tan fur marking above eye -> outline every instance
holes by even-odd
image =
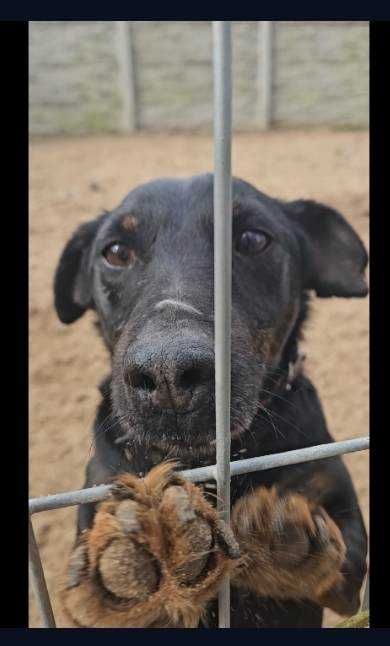
[[[130,215],[126,215],[122,220],[122,225],[127,231],[132,232],[136,229],[138,224],[137,220],[134,216]]]

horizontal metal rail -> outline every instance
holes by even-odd
[[[29,499],[30,524],[29,529],[29,561],[31,581],[41,615],[44,627],[55,627],[55,621],[50,599],[47,588],[39,552],[36,542],[30,516],[35,513],[92,502],[100,502],[110,497],[111,485],[99,485],[91,488]],[[231,476],[235,476],[251,472],[264,470],[316,460],[329,458],[348,453],[369,449],[369,437],[361,437],[355,439],[319,445],[296,450],[235,461],[230,463]],[[217,472],[216,465],[179,472],[182,476],[193,482],[200,482],[212,479],[217,480]],[[367,582],[362,606],[368,605],[368,584]]]
[[[342,454],[369,449],[369,437],[360,437],[358,438],[337,442],[318,445],[310,447],[252,458],[234,461],[230,463],[231,476],[236,476],[251,472],[270,469],[305,462],[337,456]],[[29,499],[29,514],[65,507],[105,500],[110,496],[111,485],[99,485],[94,487],[85,489],[34,498]],[[203,482],[211,479],[216,480],[216,464],[204,467],[179,472],[185,478],[193,482]]]

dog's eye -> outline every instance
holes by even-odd
[[[236,247],[237,251],[243,254],[250,255],[258,254],[266,249],[269,244],[271,240],[270,236],[259,230],[245,230],[240,236],[237,242]]]
[[[135,259],[135,255],[132,249],[125,245],[121,243],[113,243],[104,249],[103,255],[106,260],[110,265],[119,267],[123,267],[131,265]]]

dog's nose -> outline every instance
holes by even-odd
[[[195,343],[196,342],[172,343],[165,346],[160,344],[154,347],[148,344],[144,346],[139,345],[128,352],[127,381],[132,395],[150,403],[160,409],[169,409],[179,411],[191,410],[201,404],[202,400],[210,396],[214,378],[214,358],[212,350]]]

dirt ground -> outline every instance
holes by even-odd
[[[77,225],[116,205],[133,186],[157,176],[184,176],[212,170],[213,150],[211,137],[203,135],[144,135],[137,136],[32,140],[30,155],[30,496],[38,496],[82,487],[85,467],[91,452],[90,430],[98,400],[97,384],[108,370],[108,358],[92,326],[93,316],[89,313],[70,327],[63,325],[56,319],[53,306],[52,281],[57,260],[65,243]],[[307,132],[288,131],[235,135],[233,151],[233,172],[271,195],[287,199],[303,197],[326,202],[340,210],[368,244],[368,136],[366,132],[334,132],[319,130]],[[306,334],[307,370],[319,390],[331,431],[337,440],[366,435],[368,430],[368,299],[316,299]],[[75,508],[37,514],[33,521],[58,625],[66,626],[58,601],[57,590],[74,535]],[[363,452],[345,457],[353,477],[367,524],[368,518],[368,453]],[[30,627],[41,626],[35,602],[31,596]],[[327,612],[326,625],[332,626],[338,617]]]

